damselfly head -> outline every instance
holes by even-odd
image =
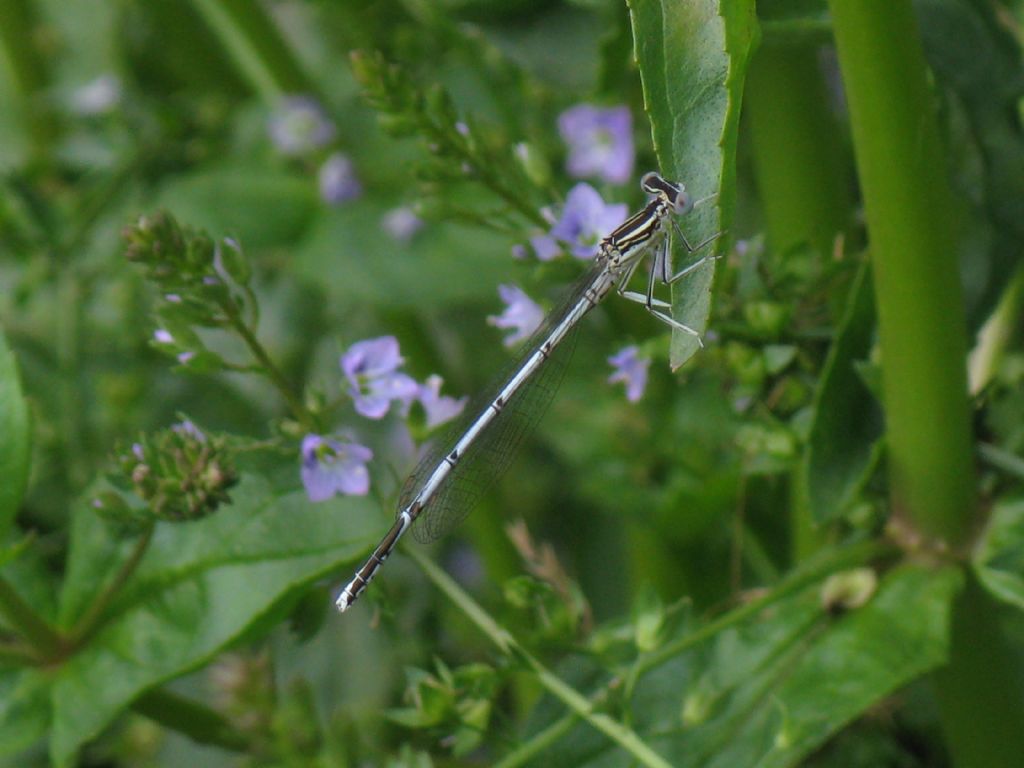
[[[693,199],[686,193],[685,186],[681,183],[669,182],[655,172],[648,172],[641,178],[641,188],[649,194],[658,196],[671,206],[673,211],[677,215],[684,215],[693,209]]]

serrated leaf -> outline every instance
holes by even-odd
[[[856,363],[869,357],[875,329],[874,300],[869,267],[864,264],[851,287],[845,311],[828,354],[815,396],[814,414],[800,475],[804,495],[815,520],[822,523],[837,519],[856,499],[856,495],[878,458],[876,446],[884,431],[882,409],[857,370]]]
[[[996,505],[985,531],[975,551],[973,566],[981,583],[989,593],[998,599],[1024,610],[1024,500],[1003,501]]]
[[[27,485],[30,455],[30,434],[28,409],[22,393],[16,361],[4,338],[0,332],[0,540],[8,529],[18,509]]]
[[[192,523],[159,525],[139,567],[109,610],[110,617],[92,638],[54,674],[51,756],[56,765],[66,765],[83,743],[94,737],[144,691],[203,665],[229,645],[277,620],[309,584],[333,572],[365,550],[377,538],[379,517],[369,500],[349,498],[321,504],[310,504],[301,492],[275,497],[264,480],[249,476],[232,493],[234,503],[210,517]],[[114,542],[93,513],[80,508],[73,523],[71,555],[60,611],[66,625],[84,612],[131,544]]]
[[[951,606],[963,581],[958,568],[933,569],[906,565],[884,576],[875,596],[864,605],[833,618],[821,605],[821,583],[778,601],[739,625],[734,625],[642,676],[634,689],[630,709],[638,736],[677,768],[795,767],[841,729],[900,688],[947,661]],[[615,765],[622,754],[583,724],[531,766],[558,764],[589,766]],[[591,680],[593,672],[562,671],[563,678]],[[533,724],[540,729],[550,722],[551,712],[540,711]]]
[[[747,63],[758,34],[753,0],[696,0],[684,3],[673,0],[630,0],[636,56],[643,84],[645,105],[651,122],[655,148],[664,174],[685,184],[694,200],[709,198],[680,223],[692,245],[729,228],[735,204],[735,165],[739,112]],[[702,333],[707,324],[714,271],[712,263],[674,284],[672,294],[673,318]],[[670,366],[677,369],[700,348],[695,337],[674,330],[670,354]],[[673,238],[677,268],[687,256],[679,238]],[[720,241],[706,247],[720,250]]]

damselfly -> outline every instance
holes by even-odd
[[[674,219],[689,212],[694,204],[682,184],[667,181],[654,171],[643,175],[641,186],[653,199],[601,241],[594,265],[525,346],[523,354],[503,377],[467,410],[464,418],[418,465],[403,486],[395,523],[337,598],[338,610],[345,611],[362,593],[410,526],[420,520],[414,530],[420,540],[430,541],[462,520],[492,483],[506,470],[520,442],[533,428],[553,396],[571,352],[579,321],[614,289],[625,299],[642,304],[652,315],[673,328],[700,338],[697,332],[669,316],[670,304],[653,296],[656,280],[670,285],[711,259],[708,255],[672,274],[667,222],[672,222],[686,250],[692,253],[713,240],[714,236],[692,247]],[[645,294],[626,289],[644,256],[651,251],[654,258]]]

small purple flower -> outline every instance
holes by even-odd
[[[552,237],[548,235],[540,235],[530,238],[530,243],[539,261],[549,261],[561,254],[562,250],[557,241]]]
[[[352,495],[365,495],[369,488],[369,474],[365,465],[373,456],[371,449],[354,442],[345,443],[313,434],[309,434],[302,441],[302,480],[309,499],[314,502],[324,501],[337,494]]]
[[[338,204],[358,197],[362,192],[362,186],[357,176],[352,162],[344,153],[336,152],[329,156],[320,168],[318,176],[320,194],[322,199],[329,204]]]
[[[607,360],[616,370],[608,379],[609,383],[624,382],[626,389],[626,398],[631,402],[637,402],[642,396],[646,386],[648,377],[648,368],[651,362],[649,358],[640,357],[638,347],[632,345],[624,348]]]
[[[284,98],[269,122],[268,131],[270,138],[279,151],[286,156],[302,156],[327,145],[334,137],[336,132],[335,125],[327,116],[320,104],[311,97],[303,95],[292,95]]]
[[[576,258],[589,259],[596,255],[600,241],[620,224],[626,217],[628,210],[626,204],[606,204],[596,190],[587,183],[579,183],[570,190],[561,217],[550,232],[551,236],[568,244],[571,252]]]
[[[177,434],[191,437],[198,442],[202,443],[206,443],[206,436],[194,423],[187,419],[179,423],[172,425],[171,429]]]
[[[441,395],[440,390],[442,383],[442,378],[436,374],[428,377],[419,390],[417,398],[423,407],[426,414],[426,428],[431,429],[452,419],[460,414],[468,401],[468,397],[456,398]]]
[[[601,108],[586,104],[580,104],[565,111],[559,116],[558,123],[560,134],[570,149],[566,167],[569,174],[578,178],[592,177],[596,176],[610,183],[621,184],[629,180],[633,173],[634,153],[631,114],[627,106]]]
[[[502,300],[506,305],[506,310],[499,316],[490,316],[486,319],[489,324],[502,329],[516,329],[506,337],[503,343],[507,346],[513,346],[520,341],[529,337],[542,323],[544,316],[543,310],[528,295],[515,285],[499,285],[499,293]]]
[[[74,91],[71,97],[71,106],[76,113],[85,116],[91,116],[104,114],[113,110],[122,99],[122,87],[119,78],[111,74],[106,74],[98,77]]]
[[[162,344],[173,344],[174,340],[173,335],[168,330],[160,328],[155,330],[153,335],[155,342]]]
[[[353,398],[356,411],[365,417],[373,419],[382,419],[389,409],[391,401],[397,400],[407,407],[419,392],[419,385],[409,376],[396,370],[404,362],[400,354],[397,340],[393,335],[354,343],[343,355],[340,362],[342,370],[349,382],[349,393]]]
[[[415,213],[411,207],[403,206],[391,210],[383,217],[382,227],[393,239],[399,242],[409,242],[423,226],[424,222]]]

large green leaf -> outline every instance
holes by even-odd
[[[664,173],[684,183],[695,200],[718,196],[699,206],[681,223],[693,245],[730,227],[736,196],[735,162],[739,113],[746,67],[757,36],[754,0],[630,0],[636,56],[643,84],[645,104],[651,123],[655,147]],[[673,317],[694,329],[702,332],[707,323],[714,270],[709,266],[673,285]],[[670,358],[672,368],[679,367],[700,348],[695,338],[687,334],[674,332]],[[674,248],[677,264],[686,254],[677,241]],[[720,248],[720,243],[708,247]]]
[[[800,477],[814,519],[819,522],[834,520],[856,500],[856,495],[876,463],[879,441],[883,433],[883,419],[880,406],[855,368],[856,362],[868,359],[873,341],[875,328],[873,295],[869,268],[864,265],[850,290],[845,312],[828,355],[815,397],[814,415]]]
[[[276,498],[264,480],[249,476],[232,492],[234,503],[213,516],[193,523],[160,525],[137,571],[112,607],[111,617],[81,650],[60,667],[53,678],[53,719],[50,751],[56,765],[66,765],[83,743],[95,736],[144,691],[201,666],[242,636],[276,619],[308,584],[333,572],[371,545],[379,531],[380,517],[368,500],[349,498],[311,505],[300,491]],[[118,552],[128,545],[113,543],[93,513],[81,509],[74,519],[71,556],[62,603],[64,623],[79,615],[111,575]]]
[[[182,221],[193,227],[205,229],[215,236],[230,235],[239,239],[246,248],[254,248],[290,244],[305,231],[321,204],[318,199],[314,179],[306,178],[279,168],[270,169],[234,162],[184,175],[162,187],[157,204],[169,209]]]
[[[1019,244],[1024,236],[1024,132],[1017,112],[1024,90],[1024,77],[1020,68],[1021,46],[1016,34],[1001,20],[999,7],[979,0],[914,0],[926,59],[949,104],[946,110],[951,116],[946,145],[949,149],[949,162],[965,207],[974,209],[965,219],[966,226],[974,228],[961,244],[966,309],[971,330],[978,328],[991,313],[1019,262]]]
[[[975,551],[973,565],[980,581],[987,591],[1000,600],[1015,606],[1019,609],[1024,609],[1024,500],[997,503],[988,525]]]
[[[946,662],[952,604],[962,581],[960,570],[902,566],[887,575],[867,604],[833,617],[822,607],[820,583],[770,605],[757,616],[722,631],[709,640],[649,672],[637,685],[630,709],[635,730],[657,752],[678,768],[717,768],[795,766],[842,729],[887,696]],[[621,764],[622,754],[588,726],[581,725],[536,763],[605,766]],[[546,712],[547,723],[555,717],[553,708]]]
[[[299,272],[312,282],[324,285],[332,298],[361,306],[436,309],[454,302],[485,300],[497,306],[497,284],[522,279],[510,254],[510,240],[489,230],[450,223],[430,223],[409,241],[398,240],[387,232],[384,223],[390,209],[379,201],[367,198],[336,209],[321,217],[296,255]]]
[[[3,760],[29,748],[46,734],[51,718],[50,677],[46,671],[34,668],[5,670],[0,673],[0,764],[7,765]]]
[[[28,410],[21,390],[16,363],[3,335],[0,333],[0,537],[7,530],[16,513],[26,487],[28,477],[30,437]]]

